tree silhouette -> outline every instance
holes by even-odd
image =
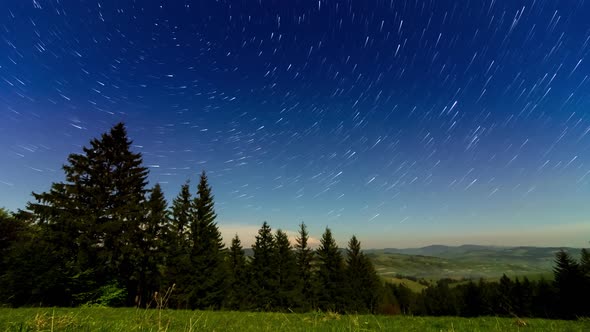
[[[85,291],[91,297],[99,291],[100,287],[116,284],[123,286],[127,294],[126,304],[133,304],[137,290],[139,252],[140,226],[143,222],[144,215],[146,187],[148,171],[142,164],[142,154],[131,152],[131,142],[128,138],[124,125],[120,122],[107,133],[102,134],[100,139],[92,139],[89,147],[83,147],[83,154],[70,154],[67,164],[62,167],[65,173],[65,182],[53,183],[49,192],[32,194],[37,202],[28,204],[28,209],[53,232],[53,239],[70,268],[76,270],[79,276],[85,275],[96,283],[92,286],[88,282]]]
[[[314,254],[313,251],[309,245],[309,235],[305,224],[301,222],[298,236],[296,239],[295,252],[295,256],[297,268],[297,273],[299,284],[301,300],[301,304],[304,310],[309,310],[315,304],[315,297],[313,279],[312,263],[314,258]]]
[[[321,309],[342,312],[345,308],[345,300],[344,265],[344,261],[330,229],[327,227],[320,241],[320,245],[316,252],[318,259],[317,284],[318,304]]]

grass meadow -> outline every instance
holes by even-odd
[[[485,317],[474,318],[390,316],[356,315],[341,315],[330,313],[308,313],[302,314],[233,312],[223,311],[153,310],[125,308],[88,308],[40,308],[0,309],[0,331],[418,331],[472,331],[576,331],[585,332],[590,331],[590,320],[565,321],[553,320]]]

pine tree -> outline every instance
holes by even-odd
[[[228,269],[229,269],[227,285],[228,285],[228,290],[225,303],[225,308],[236,310],[244,309],[248,308],[248,296],[247,289],[248,285],[247,264],[245,253],[242,247],[241,242],[237,234],[236,234],[231,243],[228,253]]]
[[[40,248],[39,243],[40,227],[33,224],[30,220],[16,217],[4,209],[0,209],[0,304],[19,306],[28,304],[32,301],[46,303],[43,299],[33,295],[37,293],[44,297],[48,290],[38,292],[44,288],[39,287],[39,277],[43,278],[48,276],[47,272],[56,268],[56,266],[46,266],[45,259],[39,260],[37,257],[46,258],[44,254],[51,253],[53,250],[35,250]],[[64,292],[60,298],[66,298],[70,295]],[[51,278],[51,284],[57,281]],[[54,263],[49,256],[49,263]]]
[[[583,286],[582,295],[585,299],[590,300],[590,252],[585,248],[581,250],[580,264],[579,264],[582,276],[582,280]],[[590,305],[586,305],[584,310],[580,313],[586,316],[590,316]]]
[[[505,274],[499,279],[498,292],[498,303],[500,311],[498,314],[507,315],[514,315],[515,313],[513,309],[513,300],[512,296],[514,284]]]
[[[287,234],[281,230],[277,230],[275,237],[274,259],[276,266],[277,281],[275,294],[276,298],[277,309],[282,310],[290,309],[296,306],[300,300],[297,296],[297,286],[298,282],[296,261]]]
[[[193,202],[193,217],[190,224],[192,249],[190,257],[193,271],[192,282],[190,293],[190,303],[191,307],[200,309],[211,308],[220,308],[225,295],[225,280],[227,273],[224,263],[224,247],[221,234],[215,221],[216,217],[214,206],[213,196],[205,172],[202,172],[197,192],[197,196]]]
[[[532,314],[532,306],[533,290],[533,286],[528,278],[527,279],[526,275],[521,283],[516,277],[515,286],[513,290],[513,295],[515,307],[515,312],[517,316],[524,317],[530,317]]]
[[[553,284],[547,281],[542,278],[536,282],[533,292],[532,308],[533,316],[537,317],[548,318],[554,318],[558,317],[557,314],[558,303],[555,302],[558,297],[557,291]]]
[[[583,248],[581,251],[580,261],[579,265],[582,273],[585,277],[590,279],[590,251],[587,249]]]
[[[2,280],[2,276],[6,271],[7,266],[6,260],[9,254],[11,247],[18,241],[19,233],[21,233],[24,225],[17,222],[9,212],[3,208],[0,208],[0,281]],[[0,287],[0,291],[1,293],[4,287]]]
[[[466,317],[476,317],[484,314],[484,307],[483,296],[481,288],[477,284],[470,280],[462,289],[462,296],[463,298],[461,302],[460,315]]]
[[[574,318],[584,308],[584,303],[585,299],[581,299],[579,293],[583,286],[582,276],[579,265],[565,250],[560,250],[556,255],[554,271],[554,283],[559,295],[559,305],[561,318]]]
[[[170,299],[171,306],[178,308],[184,308],[188,307],[188,294],[192,276],[190,257],[191,242],[190,237],[190,223],[193,215],[192,198],[190,192],[189,181],[182,185],[179,193],[173,201],[171,212],[171,221],[166,230],[166,266],[164,278],[164,285],[167,289],[174,286],[174,291]]]
[[[162,277],[160,271],[165,263],[166,252],[165,251],[165,236],[166,228],[169,223],[169,218],[166,201],[160,185],[156,184],[152,190],[148,201],[146,205],[146,215],[144,224],[142,225],[143,235],[141,243],[141,272],[139,282],[139,301],[142,305],[149,302],[154,292],[162,290]]]
[[[343,312],[345,308],[345,302],[343,289],[345,285],[344,280],[344,262],[342,256],[329,228],[326,229],[320,241],[320,245],[316,252],[318,259],[318,270],[317,275],[318,281],[317,285],[318,301],[318,305],[321,309],[334,311]]]
[[[347,286],[347,309],[356,312],[374,312],[379,298],[380,288],[380,283],[379,278],[371,261],[361,251],[361,245],[356,236],[352,236],[348,244],[347,255],[347,265],[345,270]]]
[[[131,142],[128,138],[124,125],[120,123],[112,128],[109,133],[102,134],[100,139],[92,139],[89,147],[83,147],[83,154],[71,154],[68,158],[68,164],[63,166],[66,182],[52,184],[51,191],[33,195],[37,202],[28,204],[28,209],[34,213],[40,221],[49,225],[53,237],[69,265],[77,270],[79,275],[89,275],[99,288],[114,284],[124,287],[127,295],[126,304],[132,305],[137,291],[139,245],[145,200],[148,169],[142,166],[142,154],[131,152]],[[93,286],[88,285],[86,293],[91,294]]]
[[[190,192],[190,182],[186,180],[186,183],[181,186],[181,191],[173,201],[172,206],[172,222],[170,226],[170,230],[169,237],[172,245],[185,250],[188,252],[188,249],[191,245],[191,229],[190,224],[194,213],[192,203],[192,196]]]
[[[26,305],[61,306],[71,306],[75,283],[72,279],[72,274],[68,267],[68,263],[62,260],[62,251],[51,240],[46,227],[34,223],[35,219],[31,219],[25,212],[6,220],[9,224],[0,225],[2,237],[8,241],[0,259],[3,264],[0,274],[0,303],[5,303],[16,307]]]
[[[252,262],[250,266],[251,270],[251,297],[256,308],[264,310],[273,310],[276,306],[275,297],[274,293],[277,287],[277,275],[276,264],[273,253],[275,245],[275,241],[270,226],[265,221],[259,230],[254,245],[252,246],[253,254]]]
[[[298,236],[296,239],[295,252],[295,256],[297,268],[297,274],[299,281],[299,286],[300,290],[299,295],[302,298],[300,302],[303,310],[308,310],[312,308],[315,302],[312,265],[314,254],[308,243],[309,241],[309,237],[306,225],[301,222]]]

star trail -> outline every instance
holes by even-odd
[[[302,220],[318,235],[327,224],[343,235],[355,233],[370,247],[409,245],[437,242],[456,243],[585,245],[590,233],[590,44],[590,5],[585,1],[408,1],[269,1],[26,1],[6,0],[0,6],[0,205],[12,210],[24,207],[32,191],[46,191],[52,182],[64,180],[61,168],[67,157],[119,121],[125,121],[136,152],[142,152],[152,183],[160,182],[170,202],[188,178],[194,182],[202,168],[208,172],[215,196],[220,226],[257,226],[265,219],[278,228],[293,230]]]

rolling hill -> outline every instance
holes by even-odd
[[[554,257],[556,252],[562,248],[548,247],[504,247],[469,245],[455,246],[433,245],[427,247],[403,249],[390,248],[382,249],[365,250],[366,254],[372,259],[379,274],[384,277],[400,275],[434,280],[444,278],[460,279],[464,278],[473,279],[483,278],[488,279],[496,279],[505,274],[509,276],[527,276],[533,278],[540,277],[551,278]],[[580,249],[571,248],[563,248],[572,253],[577,259]]]

